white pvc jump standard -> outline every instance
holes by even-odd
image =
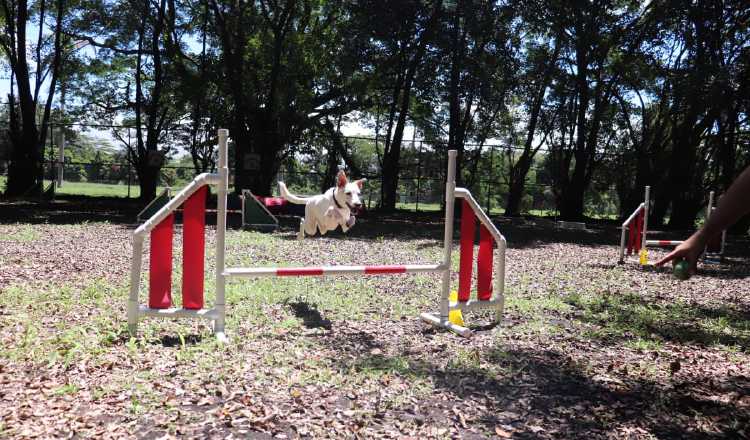
[[[219,341],[227,341],[224,329],[225,321],[225,280],[223,276],[226,221],[226,198],[228,185],[227,146],[228,130],[222,129],[218,130],[219,145],[219,153],[218,174],[204,173],[197,176],[170,201],[133,232],[133,255],[131,265],[130,291],[128,305],[128,329],[132,336],[136,334],[139,319],[146,316],[180,318],[200,318],[212,321],[214,333]],[[209,309],[202,307],[196,309],[180,308],[156,308],[140,305],[139,298],[143,246],[146,236],[168,217],[174,213],[185,201],[205,185],[217,185],[218,206],[216,231],[216,289],[214,307]]]
[[[650,246],[655,247],[670,247],[677,246],[683,243],[683,240],[648,240],[648,220],[650,204],[650,186],[646,186],[645,191],[644,200],[623,223],[621,229],[621,236],[619,252],[619,264],[624,263],[626,256],[626,249],[629,256],[634,249],[637,254],[637,252]],[[706,212],[706,219],[708,219],[715,209],[714,204],[714,191],[709,192],[709,201]],[[722,231],[719,256],[723,255],[726,235],[726,231]],[[626,237],[630,239],[626,246]],[[632,235],[628,237],[628,231]]]
[[[197,177],[168,203],[135,231],[133,237],[133,258],[131,270],[131,285],[128,310],[128,321],[131,334],[136,334],[138,319],[145,316],[203,318],[213,321],[213,330],[219,340],[225,341],[224,325],[225,321],[225,288],[227,279],[237,277],[265,277],[357,275],[385,275],[411,273],[441,273],[442,285],[439,303],[439,314],[422,313],[421,318],[427,323],[450,330],[464,337],[471,336],[472,330],[449,322],[449,311],[462,310],[494,309],[496,322],[501,320],[504,304],[504,286],[506,241],[466,188],[457,188],[455,183],[456,167],[456,150],[448,151],[448,168],[446,186],[446,199],[443,262],[436,264],[349,266],[240,268],[227,268],[225,263],[226,201],[228,186],[227,153],[228,130],[220,129],[219,134],[219,174],[203,174]],[[145,236],[174,211],[202,186],[207,184],[215,184],[218,188],[218,203],[216,245],[216,299],[213,309],[199,309],[151,308],[139,305],[138,299],[141,267],[141,257]],[[489,240],[480,246],[480,255],[484,251],[484,265],[477,261],[479,266],[489,266],[488,258],[494,261],[494,286],[480,295],[484,299],[471,299],[450,303],[451,269],[451,257],[453,244],[454,204],[456,198],[462,198],[491,237],[498,249],[492,250]],[[479,275],[487,285],[492,274],[488,274],[480,268]],[[486,255],[488,243],[490,256]]]

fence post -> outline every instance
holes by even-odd
[[[417,153],[417,181],[416,198],[416,202],[415,211],[419,213],[419,204],[421,176],[421,160],[423,144],[423,140],[420,140],[420,145],[419,149]]]
[[[58,152],[57,175],[57,187],[61,188],[63,184],[64,160],[65,136],[62,126],[58,126],[58,131],[57,142],[58,148]]]
[[[128,163],[128,181],[127,198],[131,198],[131,185],[132,165],[132,161],[133,159],[130,146],[131,146],[131,142],[130,127],[127,128],[128,134],[128,154],[129,158]]]
[[[490,161],[488,177],[487,182],[487,194],[486,211],[488,215],[491,215],[491,209],[490,211],[491,205],[490,203],[491,199],[491,193],[493,169],[493,153],[494,146],[491,144],[489,153],[490,155]],[[481,145],[480,147],[480,158],[481,156]]]

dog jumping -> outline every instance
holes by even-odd
[[[305,204],[305,218],[300,220],[300,227],[298,235],[299,240],[304,239],[305,235],[312,236],[318,231],[323,235],[339,226],[344,233],[354,226],[356,219],[352,212],[360,209],[362,205],[360,195],[365,179],[349,182],[345,173],[342,169],[336,176],[336,186],[328,189],[325,193],[309,197],[302,197],[291,194],[283,182],[278,182],[281,197],[293,204]]]

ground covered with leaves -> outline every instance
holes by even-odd
[[[205,321],[142,320],[137,339],[126,334],[126,306],[132,227],[126,223],[71,222],[61,217],[58,222],[0,223],[0,438],[54,437],[343,438],[747,438],[750,433],[750,266],[742,254],[749,242],[733,237],[728,260],[723,265],[703,265],[699,275],[680,282],[666,269],[641,268],[634,262],[617,266],[618,231],[612,227],[581,231],[558,230],[539,222],[512,225],[498,219],[497,224],[510,241],[507,256],[507,309],[500,327],[480,327],[470,340],[425,325],[417,319],[420,312],[436,310],[440,284],[436,274],[358,277],[261,279],[234,281],[227,287],[229,344],[218,345]],[[442,222],[433,216],[370,217],[362,219],[351,232],[296,242],[292,225],[272,234],[234,230],[227,232],[228,266],[433,263],[440,261]],[[213,299],[214,229],[207,228],[207,298]],[[176,231],[174,289],[179,302],[181,242]],[[486,322],[487,315],[467,315],[468,324]],[[143,303],[148,279],[142,279]]]

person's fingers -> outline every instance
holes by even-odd
[[[670,261],[671,261],[678,257],[682,254],[682,250],[678,249],[675,249],[664,257],[655,263],[655,266],[659,267]]]

